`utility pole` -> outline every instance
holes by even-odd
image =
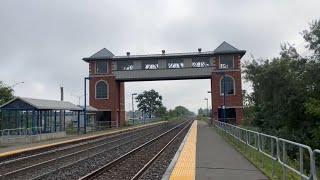
[[[60,100],[63,101],[64,101],[64,93],[63,86],[60,86],[60,97],[61,95]]]

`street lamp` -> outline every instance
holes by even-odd
[[[218,75],[219,73],[222,77],[223,75],[223,104],[222,108],[223,114],[223,122],[226,123],[226,92],[225,77],[225,72],[218,72]]]
[[[22,81],[20,82],[18,82],[8,87],[12,88],[20,84],[21,84],[25,83]]]
[[[132,93],[132,105],[133,119],[133,126],[134,124],[135,113],[134,110],[134,96],[138,94],[136,93]]]
[[[212,110],[211,108],[211,114],[212,112],[210,120],[211,126],[213,123],[213,108],[211,105]],[[207,93],[211,95],[211,101],[212,99],[212,92],[211,91],[207,91]]]
[[[207,104],[207,117],[209,117],[209,113],[208,104],[208,98],[203,99],[206,100]]]
[[[87,108],[86,101],[86,94],[87,96],[86,89],[86,84],[88,79],[88,81],[92,78],[90,77],[85,77],[84,80],[84,109],[83,107],[84,113],[84,134],[86,134],[86,124],[87,120],[86,113],[87,109],[85,108]]]

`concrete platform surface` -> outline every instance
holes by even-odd
[[[218,134],[204,121],[198,121],[197,139],[196,170],[196,179],[199,180],[264,180],[269,179],[262,173],[253,165],[229,144]]]

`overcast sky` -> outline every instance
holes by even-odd
[[[53,99],[59,99],[59,85],[63,85],[65,89],[65,99],[78,104],[77,96],[83,95],[83,77],[88,74],[88,64],[82,61],[82,57],[88,57],[104,47],[108,49],[116,55],[124,55],[128,50],[133,54],[160,53],[163,48],[169,53],[174,52],[185,52],[196,51],[200,47],[204,50],[214,50],[221,42],[226,41],[238,48],[247,50],[247,54],[243,57],[243,61],[250,60],[250,56],[267,58],[277,56],[279,52],[280,43],[289,42],[294,44],[303,52],[304,43],[300,33],[305,29],[312,20],[320,18],[320,0],[311,1],[305,0],[296,1],[292,0],[255,1],[201,0],[157,0],[97,1],[90,0],[84,1],[79,0],[69,1],[64,0],[54,1],[32,0],[28,1],[8,0],[0,0],[0,80],[9,85],[22,81],[26,82],[14,87],[15,95],[26,97]],[[162,81],[126,83],[126,109],[131,109],[130,93],[135,92],[139,93],[152,88],[160,92],[163,96],[165,106],[172,108],[178,105],[183,105],[194,111],[201,107],[205,107],[204,98],[209,96],[206,92],[210,89],[210,80],[187,80],[183,81]],[[245,84],[245,89],[250,89],[249,85]]]

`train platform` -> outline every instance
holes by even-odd
[[[125,127],[121,128],[109,129],[102,131],[91,132],[86,134],[76,135],[68,135],[67,137],[56,139],[43,141],[32,143],[19,144],[8,146],[1,146],[0,144],[0,158],[2,157],[6,157],[6,156],[20,153],[37,149],[45,148],[63,144],[70,143],[76,141],[89,140],[94,138],[98,138],[103,136],[115,134],[127,131],[145,127],[152,126],[157,124],[166,123],[166,121],[162,121],[158,122],[155,122],[141,125]]]
[[[171,171],[170,180],[190,180],[194,179],[201,180],[266,180],[269,179],[253,165],[229,144],[218,134],[214,130],[213,128],[209,127],[207,123],[203,121],[195,121],[188,134],[183,144],[181,145],[182,149],[178,151],[176,161],[175,161]]]

